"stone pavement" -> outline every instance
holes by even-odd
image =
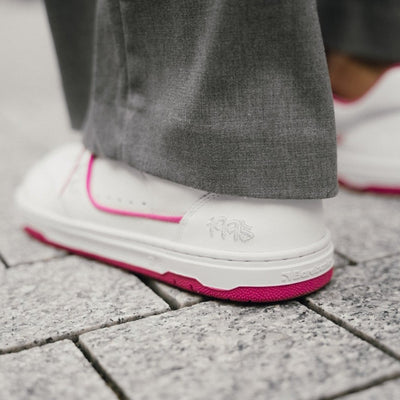
[[[1,181],[0,212],[0,273],[6,276],[0,287],[0,399],[206,399],[341,399],[352,400],[400,398],[400,198],[368,195],[342,191],[337,198],[326,202],[328,223],[332,230],[337,250],[336,273],[328,288],[306,298],[281,304],[248,306],[215,301],[186,293],[124,271],[47,247],[30,239],[20,231],[18,217],[13,208],[13,190],[26,169],[50,148],[74,138],[69,131],[51,43],[41,3],[4,0],[0,3],[0,177]]]

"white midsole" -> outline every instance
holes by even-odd
[[[346,182],[358,186],[373,186],[396,187],[400,187],[400,154],[398,159],[388,158],[380,158],[369,155],[361,154],[338,147],[338,175]]]
[[[219,257],[210,257],[193,251],[193,247],[177,244],[170,242],[170,248],[156,246],[155,242],[149,242],[148,236],[143,236],[142,240],[132,239],[132,235],[128,232],[114,231],[103,226],[93,229],[93,222],[77,221],[58,214],[36,209],[25,203],[18,201],[23,214],[25,225],[39,232],[48,240],[62,246],[130,265],[142,268],[162,274],[169,272],[198,280],[202,285],[218,289],[228,290],[238,287],[248,286],[261,287],[286,285],[309,280],[324,274],[333,267],[333,246],[328,232],[324,237],[311,245],[306,249],[301,249],[295,257],[292,250],[286,254],[282,253],[280,259],[276,258],[276,253],[258,255],[258,260],[254,254],[247,260],[243,258],[243,254],[238,254],[236,258],[225,258],[222,251]]]

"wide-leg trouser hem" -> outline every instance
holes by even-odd
[[[236,168],[224,168],[214,164],[215,154],[225,147],[230,147],[231,143],[212,143],[220,149],[211,148],[208,143],[204,143],[204,147],[209,147],[210,155],[210,164],[203,160],[196,162],[196,148],[185,147],[182,151],[190,152],[193,158],[193,163],[188,163],[185,157],[165,157],[165,151],[155,146],[146,148],[142,142],[134,143],[125,151],[124,138],[130,135],[130,124],[125,122],[136,113],[128,108],[105,103],[93,102],[91,109],[92,116],[84,127],[83,141],[86,148],[95,154],[127,163],[131,166],[143,172],[187,186],[214,193],[257,198],[284,199],[318,199],[331,198],[337,195],[338,189],[336,170],[336,144],[335,137],[331,137],[331,143],[324,142],[323,146],[334,149],[332,159],[321,162],[322,169],[318,172],[310,173],[311,163],[316,164],[312,159],[324,151],[318,151],[318,145],[314,143],[311,134],[308,141],[295,144],[297,151],[309,155],[304,158],[304,163],[291,163],[286,160],[269,159],[265,157],[259,157],[250,162],[255,156],[250,152],[245,154],[239,150],[241,146],[247,139],[243,136],[242,143],[237,142],[239,157],[243,157],[250,169],[243,166],[238,177]],[[299,175],[298,168],[305,173],[297,180],[292,178],[293,174]],[[147,129],[145,122],[145,127],[136,124],[136,130]],[[110,137],[111,144],[104,139],[99,141],[99,137]],[[288,144],[290,151],[294,151],[292,146]],[[231,158],[228,163],[236,163]],[[226,160],[221,160],[221,163],[227,164]],[[270,170],[275,171],[273,175]],[[108,134],[113,131],[113,135]]]

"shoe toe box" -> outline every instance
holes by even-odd
[[[50,153],[37,163],[29,170],[21,184],[17,190],[16,195],[16,199],[19,206],[29,206],[37,208],[48,209],[57,206],[57,198],[59,197],[73,172],[75,166],[79,159],[80,155],[84,150],[80,143],[71,143],[63,146]]]

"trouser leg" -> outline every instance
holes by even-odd
[[[400,62],[400,0],[319,0],[318,6],[320,17],[323,36],[327,48],[341,51],[356,56],[378,61],[389,62]]]
[[[85,145],[95,153],[123,161],[140,170],[179,183],[212,192],[266,198],[323,198],[336,194],[336,146],[331,94],[315,2],[308,0],[248,0],[165,0],[100,0],[97,9],[93,82],[90,111],[83,132]]]
[[[45,0],[46,7],[56,49],[60,68],[62,81],[68,109],[72,125],[76,129],[80,129],[86,116],[90,95],[90,86],[92,71],[93,47],[94,20],[96,0]]]

